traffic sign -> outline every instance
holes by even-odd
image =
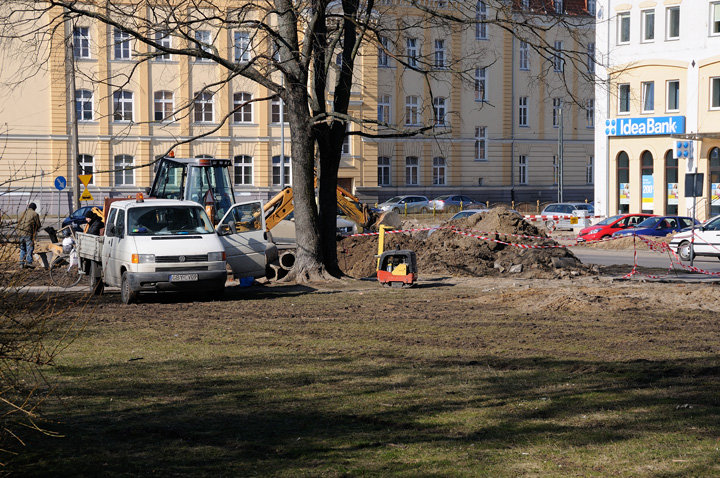
[[[92,174],[87,174],[85,175],[79,175],[78,177],[82,184],[83,184],[86,188],[92,179]]]
[[[56,188],[59,192],[66,188],[67,182],[66,178],[62,176],[59,176],[55,178],[54,184]]]
[[[81,201],[89,201],[93,200],[93,197],[87,188],[82,193],[79,199]]]

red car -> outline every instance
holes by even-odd
[[[593,225],[581,230],[576,239],[578,242],[599,240],[604,238],[611,237],[616,232],[631,227],[633,227],[647,218],[656,216],[652,214],[636,213],[638,214],[630,214],[618,215],[607,218]]]

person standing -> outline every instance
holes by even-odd
[[[21,215],[18,221],[16,229],[20,243],[20,255],[19,264],[21,268],[33,268],[34,239],[41,226],[40,218],[36,211],[37,206],[32,201]]]

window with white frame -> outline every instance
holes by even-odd
[[[587,46],[587,69],[588,73],[593,74],[595,73],[595,42],[590,42]]]
[[[407,96],[405,103],[405,125],[419,125],[419,100],[418,96]]]
[[[133,93],[125,90],[118,90],[113,93],[113,121],[133,121]]]
[[[594,16],[596,13],[596,0],[587,0],[587,10],[589,14]]]
[[[78,121],[93,121],[93,93],[89,90],[80,89],[75,91],[76,109],[76,117]]]
[[[710,6],[710,35],[720,35],[720,2],[712,2]]]
[[[167,31],[159,31],[155,33],[155,40],[157,44],[165,48],[172,48],[172,43],[170,33]],[[156,48],[155,50],[156,54],[153,58],[154,61],[168,61],[172,59],[171,54],[162,52],[163,50]]]
[[[378,99],[378,113],[377,118],[379,123],[387,124],[391,124],[391,99],[390,95],[381,95]]]
[[[250,33],[246,31],[235,31],[234,34],[234,54],[235,62],[246,62],[250,61]]]
[[[487,145],[486,126],[479,126],[475,128],[475,161],[487,161]]]
[[[553,98],[552,103],[553,103],[552,118],[552,123],[554,128],[558,128],[560,124],[561,120],[562,98]]]
[[[625,114],[630,112],[630,84],[618,84],[618,114]]]
[[[210,30],[196,30],[194,35],[196,43],[198,43],[201,50],[207,53],[213,53],[212,43],[211,32]],[[210,59],[202,57],[198,57],[195,61],[210,61]]]
[[[518,104],[519,108],[518,113],[518,125],[522,127],[528,127],[528,96],[520,96],[518,99]]]
[[[559,72],[565,71],[564,70],[563,43],[563,41],[554,41],[553,65],[554,71]]]
[[[593,156],[589,156],[586,165],[586,183],[589,184],[593,184],[594,182],[593,168],[594,158]]]
[[[486,68],[475,68],[475,97],[476,101],[487,101],[487,83]]]
[[[236,155],[234,158],[234,181],[235,185],[253,185],[253,158],[248,155]]]
[[[94,160],[92,155],[84,154],[78,154],[79,172],[80,175],[93,175],[94,171]],[[88,184],[94,184],[94,175]]]
[[[557,185],[559,180],[559,166],[558,157],[554,155],[552,158],[553,170],[553,185]]]
[[[488,38],[487,29],[487,6],[485,1],[481,0],[476,2],[476,21],[475,36],[477,40],[485,40]]]
[[[419,157],[409,156],[406,159],[405,169],[406,177],[406,185],[419,185]]]
[[[680,35],[680,6],[674,6],[666,8],[666,40],[672,40],[679,39]]]
[[[630,12],[624,12],[617,15],[617,20],[618,38],[617,40],[618,44],[625,44],[630,42]]]
[[[73,51],[75,59],[86,59],[90,58],[90,44],[89,27],[77,26],[73,28]]]
[[[446,161],[444,157],[434,157],[433,160],[433,185],[439,186],[446,185]]]
[[[442,97],[437,97],[433,99],[434,125],[437,126],[445,126],[446,122],[445,118],[446,116],[446,99]]]
[[[351,146],[350,135],[346,133],[350,132],[350,128],[349,124],[346,124],[346,130],[341,147],[341,154],[344,155],[350,155],[351,153]]]
[[[653,8],[648,10],[644,10],[641,12],[642,22],[642,38],[643,42],[649,42],[654,41],[655,35],[655,12]]]
[[[281,100],[278,98],[276,98],[271,101],[271,123],[280,123],[281,119],[280,117],[281,107]],[[283,122],[287,124],[288,122],[287,115],[283,114]],[[283,101],[283,113],[286,106]]]
[[[594,99],[586,99],[586,105],[585,109],[586,113],[586,128],[594,128],[594,116],[595,110]]]
[[[559,14],[563,14],[564,12],[564,0],[554,0],[555,12],[555,13]]]
[[[379,40],[380,43],[378,47],[378,67],[389,67],[389,41],[387,37],[381,36]]]
[[[251,93],[245,92],[237,92],[233,94],[233,105],[234,109],[233,116],[233,122],[238,123],[253,123],[253,118],[252,97]]]
[[[280,170],[281,172],[281,160],[280,156],[273,156],[272,161],[272,177],[273,185],[280,185],[281,181]],[[288,156],[284,156],[283,166],[284,180],[284,186],[290,186],[292,182],[291,167],[291,158]]]
[[[134,185],[134,169],[131,168],[134,166],[134,160],[133,156],[125,154],[121,154],[119,155],[115,155],[114,160],[114,182],[115,186],[125,186]]]
[[[710,79],[710,109],[720,109],[720,77],[715,77]]]
[[[131,36],[128,32],[118,28],[114,28],[113,40],[114,44],[114,59],[119,60],[126,60],[131,59]]]
[[[650,81],[651,82],[642,82],[642,113],[654,112],[654,82]]]
[[[406,40],[407,60],[408,66],[413,67],[417,67],[417,59],[418,55],[417,42],[417,38],[407,38]]]
[[[382,157],[378,157],[378,186],[391,186],[391,161],[390,157],[380,156]]]
[[[528,184],[528,160],[526,155],[520,155],[518,159],[518,184],[524,185]]]
[[[529,47],[528,43],[524,41],[519,41],[519,70],[529,70]]]
[[[167,121],[173,119],[174,105],[173,96],[173,92],[169,91],[156,91],[154,94],[154,121]]]
[[[193,106],[194,114],[193,118],[195,123],[212,123],[214,118],[213,113],[213,96],[210,92],[204,91],[202,92],[196,92]]]
[[[679,110],[679,90],[680,84],[679,80],[669,80],[667,83],[667,100],[666,105],[669,112]]]
[[[434,53],[435,61],[435,68],[446,68],[446,57],[445,44],[445,40],[441,39],[437,39],[434,41],[435,47],[435,55]]]

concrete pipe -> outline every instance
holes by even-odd
[[[296,259],[294,251],[286,251],[279,256],[279,261],[280,265],[284,270],[289,271],[293,268]]]

